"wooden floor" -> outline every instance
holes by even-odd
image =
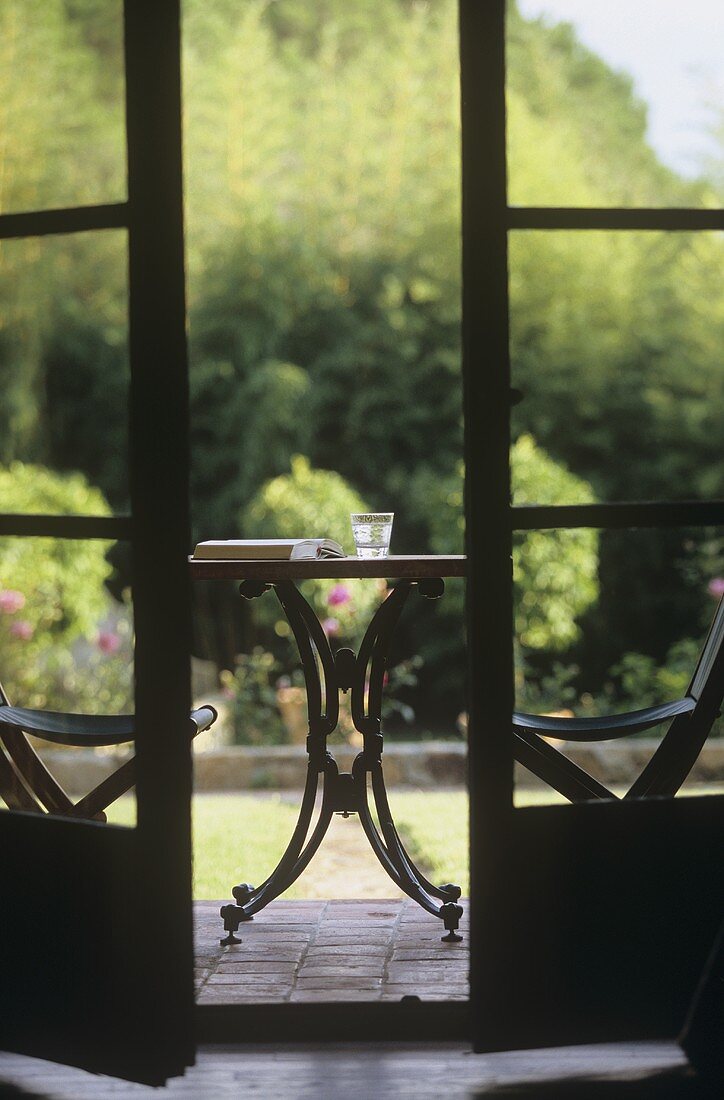
[[[462,1045],[408,1046],[394,1044],[327,1046],[242,1047],[204,1046],[198,1053],[197,1065],[159,1091],[20,1056],[0,1053],[0,1097],[34,1098],[38,1100],[120,1100],[155,1096],[170,1100],[210,1100],[246,1096],[277,1100],[375,1100],[379,1098],[467,1100],[476,1097],[523,1097],[550,1100],[594,1100],[610,1096],[616,1100],[704,1096],[684,1073],[684,1058],[673,1043],[634,1043],[483,1055],[473,1055]]]
[[[402,900],[276,901],[239,928],[242,944],[221,947],[222,923],[218,913],[221,902],[196,902],[194,907],[197,1000],[199,1004],[270,1002],[388,1001],[412,995],[425,1001],[466,1000],[468,996],[468,922],[466,912],[461,923],[462,943],[442,943],[443,923],[407,898]]]

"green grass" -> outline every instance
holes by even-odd
[[[298,796],[291,793],[198,794],[193,799],[194,867],[194,897],[198,899],[227,898],[231,884],[243,880],[259,884],[275,866],[289,839],[297,819]],[[459,884],[466,895],[469,888],[468,859],[468,799],[465,791],[411,791],[393,790],[390,795],[391,808],[404,843],[421,868],[435,882],[453,882]],[[133,824],[136,804],[131,796],[118,801],[109,809],[109,821],[120,824]],[[519,790],[516,796],[517,806],[536,805],[561,799],[549,792]],[[305,875],[284,896],[291,898],[305,898]],[[723,793],[724,785],[706,787],[706,793]]]
[[[468,797],[465,791],[395,791],[390,792],[390,806],[401,837],[409,853],[428,877],[437,884],[450,882],[461,886],[464,897],[469,891],[468,840]]]
[[[241,880],[257,883],[263,880],[277,863],[290,837],[297,819],[298,795],[240,793],[196,795],[193,800],[194,897],[198,899],[227,898],[231,884]],[[435,880],[457,882],[467,891],[467,795],[463,792],[420,792],[394,791],[390,796],[391,806],[404,842],[423,870]],[[109,821],[119,824],[134,824],[135,802],[129,797],[118,800],[108,811]],[[305,898],[305,879],[303,875],[284,896],[291,898]],[[370,850],[369,860],[376,859]]]
[[[227,898],[232,884],[244,880],[256,883],[262,882],[276,864],[290,837],[297,819],[297,806],[276,794],[229,793],[195,795],[192,805],[194,872],[194,898],[211,899]],[[132,824],[136,812],[133,798],[123,798],[109,808],[108,820],[119,824]],[[285,896],[304,897],[301,882]]]

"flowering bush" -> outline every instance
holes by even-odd
[[[105,588],[112,569],[106,556],[110,544],[94,540],[0,537],[0,678],[10,700],[25,706],[64,710],[128,710],[132,683],[131,627],[129,610],[116,606]],[[79,474],[60,475],[39,466],[15,463],[8,467],[0,467],[0,497],[7,512],[27,513],[108,515],[110,510],[102,494]]]
[[[232,704],[231,710],[235,743],[248,745],[261,744],[280,744],[286,740],[286,733],[277,702],[277,682],[280,672],[280,668],[273,654],[265,651],[262,647],[255,647],[250,654],[241,654],[237,656],[234,670],[223,670],[220,675],[223,692]]]

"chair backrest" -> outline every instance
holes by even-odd
[[[724,695],[724,596],[720,601],[686,695],[695,700],[695,708],[689,713],[675,718],[650,761],[628,793],[627,797],[672,796],[681,787],[695,763],[716,719],[719,715]]]
[[[724,598],[722,596],[685,697],[671,704],[603,719],[582,719],[579,726],[571,719],[555,719],[519,714],[514,734],[516,760],[571,801],[585,801],[618,797],[557,748],[545,741],[545,735],[577,741],[604,741],[629,735],[673,718],[669,727],[646,766],[627,792],[624,798],[671,797],[677,792],[691,771],[719,713],[724,695]]]
[[[46,812],[65,814],[73,810],[73,802],[63,788],[52,775],[23,732],[17,728],[0,725],[0,797],[10,810],[22,810],[42,813]],[[9,706],[10,702],[1,682],[0,685],[0,707]]]

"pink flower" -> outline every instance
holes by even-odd
[[[97,642],[98,647],[104,654],[111,655],[118,651],[121,641],[117,633],[111,630],[101,630],[98,635]]]
[[[336,584],[331,590],[328,596],[328,603],[331,607],[344,605],[349,602],[351,598],[351,594],[349,588],[343,584]]]
[[[724,577],[717,577],[710,580],[708,587],[708,592],[714,597],[718,599],[724,596]]]
[[[34,629],[31,623],[23,620],[19,620],[12,623],[10,627],[10,633],[15,637],[22,640],[29,640],[33,635]]]
[[[321,624],[325,634],[329,637],[335,636],[339,633],[340,627],[338,620],[334,618],[328,618],[323,620]]]
[[[21,592],[10,590],[2,590],[0,593],[0,611],[7,614],[13,614],[22,608],[26,602],[26,598]]]

